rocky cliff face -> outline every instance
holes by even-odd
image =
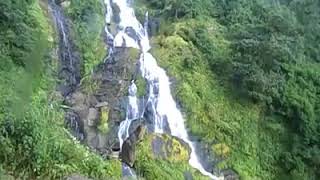
[[[86,144],[91,148],[103,154],[108,155],[112,152],[120,150],[117,134],[120,122],[125,119],[127,96],[127,89],[129,86],[131,81],[136,75],[136,64],[138,56],[137,50],[129,48],[125,49],[121,48],[121,50],[116,48],[113,57],[98,66],[92,76],[78,87],[75,92],[69,95],[66,99],[66,105],[70,107],[66,115],[67,122],[77,121],[78,127],[73,126],[73,124],[69,122],[69,127],[73,130],[73,134],[80,140]]]

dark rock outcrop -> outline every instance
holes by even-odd
[[[137,50],[129,48],[120,48],[115,50],[113,56],[104,63],[103,63],[98,66],[90,79],[84,82],[72,93],[65,97],[65,103],[67,107],[66,118],[67,125],[71,130],[73,135],[79,140],[86,144],[92,149],[97,151],[104,155],[109,154],[113,157],[116,153],[111,153],[114,151],[120,151],[118,136],[117,135],[119,126],[122,120],[125,120],[128,90],[131,80],[135,78],[137,71],[136,64],[139,54]],[[87,87],[96,87],[91,89]]]
[[[146,132],[146,127],[142,125],[139,125],[129,137],[129,138],[125,140],[122,147],[122,152],[121,150],[120,156],[123,162],[127,164],[128,166],[133,167],[135,161],[135,157],[136,145],[137,144],[142,140]]]

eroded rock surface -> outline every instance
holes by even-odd
[[[68,108],[66,118],[67,124],[72,131],[74,136],[76,137],[91,148],[105,155],[115,156],[117,154],[112,152],[120,150],[118,137],[117,136],[118,129],[121,121],[125,120],[127,99],[127,89],[132,81],[135,77],[137,72],[136,64],[139,54],[137,50],[129,48],[120,48],[115,50],[113,57],[109,59],[105,62],[100,64],[90,78],[82,83],[74,92],[65,98],[65,103]]]

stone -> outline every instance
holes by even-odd
[[[98,133],[98,137],[97,135],[98,141],[97,147],[98,149],[102,149],[106,146],[107,142],[107,139],[105,135],[100,133]]]
[[[128,140],[125,140],[122,146],[122,150],[120,155],[122,162],[126,163],[128,166],[133,167],[135,160],[135,145],[134,143],[129,140],[131,139],[126,139]]]
[[[93,180],[88,178],[87,177],[75,174],[70,176],[69,176],[64,179],[67,180]]]
[[[70,93],[63,97],[66,107],[70,107],[70,111],[74,112],[77,116],[77,119],[83,127],[83,142],[93,149],[97,151],[104,156],[108,156],[110,152],[116,151],[120,152],[119,141],[117,134],[120,122],[126,118],[126,113],[128,89],[132,79],[138,71],[136,64],[140,54],[137,50],[130,48],[115,48],[113,53],[112,60],[108,60],[104,63],[102,63],[95,68],[91,78],[92,81],[99,82],[97,85],[97,91],[93,92],[85,92],[85,84],[78,84],[81,86],[72,86],[76,89]],[[140,138],[139,134],[133,137],[131,142],[135,142],[135,139]]]
[[[126,163],[128,166],[133,167],[135,160],[135,152],[136,144],[140,142],[143,138],[146,132],[146,127],[142,125],[141,125],[136,128],[136,130],[132,133],[134,134],[130,134],[129,138],[124,141],[120,155],[122,162]]]
[[[96,97],[92,95],[90,95],[87,99],[87,100],[86,104],[91,107],[94,107],[98,102]]]
[[[187,143],[186,143],[182,140],[176,137],[171,136],[166,134],[153,134],[151,137],[151,144],[153,153],[157,158],[164,159],[168,160],[172,162],[181,162],[185,161],[186,162],[188,161],[190,157],[191,149]]]
[[[103,101],[105,102],[100,102],[94,106],[97,108],[99,108],[108,106],[108,102]]]
[[[98,148],[99,141],[98,136],[96,130],[92,128],[88,128],[87,130],[86,128],[86,143],[89,147],[97,150]]]
[[[119,151],[115,152],[117,151],[112,151],[109,155],[110,158],[118,159],[120,155],[120,152]]]
[[[88,107],[83,104],[79,104],[81,105],[74,106],[70,109],[72,110],[78,114],[78,115],[81,120],[86,120],[86,119],[88,115],[89,111]]]
[[[87,118],[87,120],[88,126],[93,127],[91,126],[96,126],[97,124],[97,122],[96,122],[99,117],[99,112],[94,108],[90,108],[89,111]]]
[[[71,132],[73,136],[77,139],[81,141],[85,138],[84,133],[84,127],[82,122],[81,121],[79,116],[76,112],[72,111],[69,111],[65,113],[65,123],[68,129],[70,129]]]
[[[111,150],[115,152],[121,151],[120,150],[120,142],[116,142],[111,146]]]
[[[66,101],[65,99],[67,105],[71,106],[75,106],[81,104],[85,104],[86,97],[83,93],[79,92],[76,92],[66,97]]]

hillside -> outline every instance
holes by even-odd
[[[75,174],[94,179],[123,179],[128,178],[143,179],[208,179],[200,168],[196,168],[189,160],[195,152],[205,171],[225,179],[264,180],[315,180],[319,178],[320,157],[320,3],[316,0],[251,0],[139,0],[127,2],[128,7],[122,6],[123,0],[106,1],[94,0],[18,0],[1,0],[0,8],[0,179],[61,179]],[[142,27],[137,26],[148,33],[127,26],[135,23],[132,15],[125,20],[121,19],[125,10],[129,11],[132,6]],[[150,64],[154,69],[149,72],[142,62],[154,60],[146,58],[153,55],[159,66]],[[184,136],[184,129],[177,125],[177,130],[171,127],[178,122],[181,112],[188,135]],[[167,108],[158,110],[162,98],[166,98]],[[150,42],[151,50],[145,43],[145,35]],[[158,132],[158,120],[162,123]],[[165,83],[171,92],[164,88]],[[170,82],[166,81],[167,74]]]

